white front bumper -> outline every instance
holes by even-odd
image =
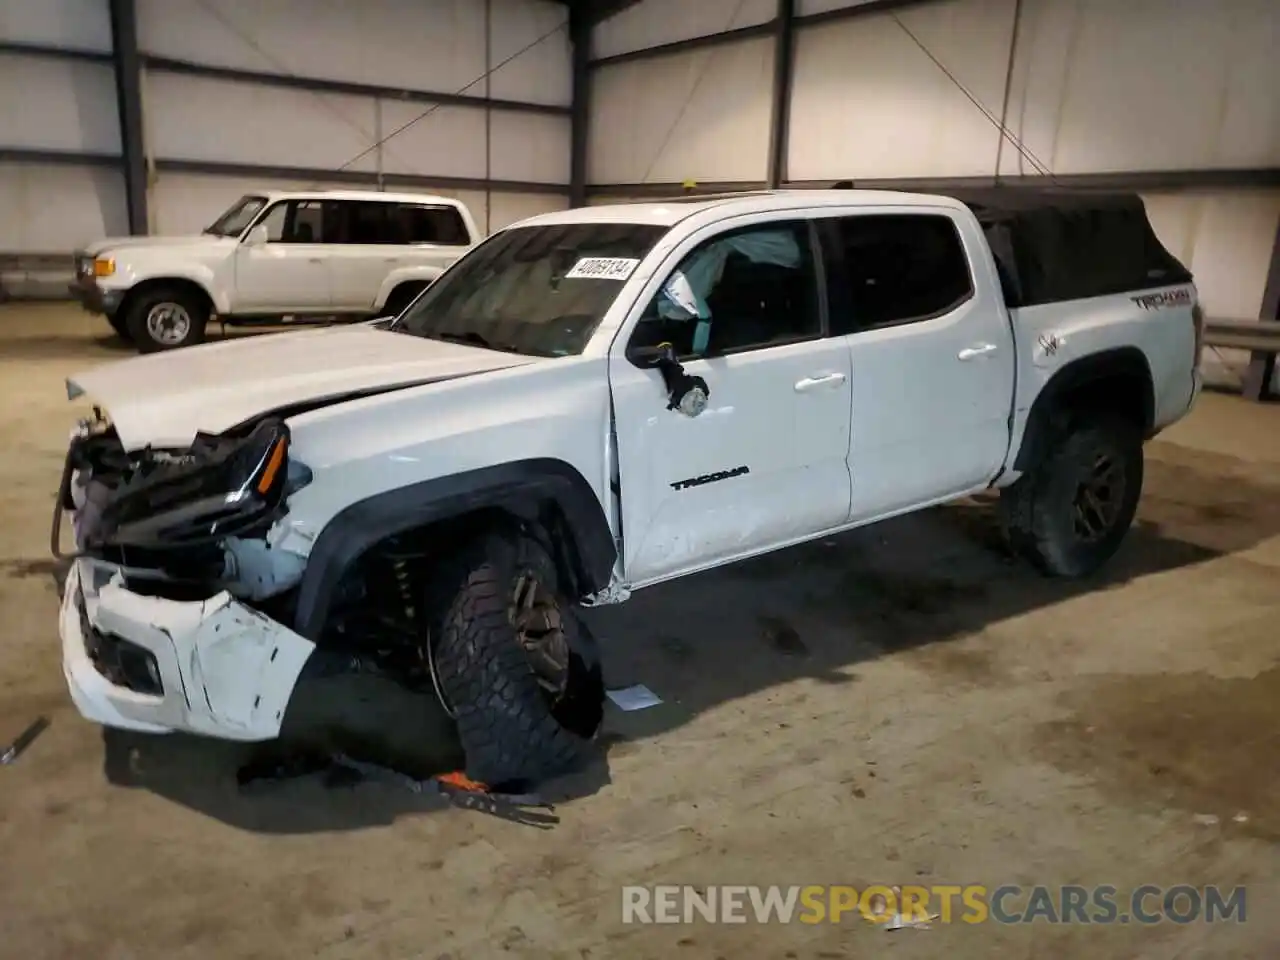
[[[180,602],[134,593],[125,588],[119,571],[91,560],[77,559],[67,579],[60,617],[64,672],[74,704],[84,717],[102,725],[155,733],[182,731],[237,741],[262,741],[278,736],[283,715],[298,675],[315,646],[288,628],[240,604],[224,591],[204,601]],[[87,652],[80,608],[82,601],[89,628],[143,647],[154,656],[164,691],[160,696],[139,693],[113,682],[101,673]]]

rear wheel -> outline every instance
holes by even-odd
[[[182,287],[156,286],[133,297],[125,308],[125,326],[130,337],[143,354],[195,345],[203,341],[210,313],[208,305],[200,298]]]
[[[427,609],[433,613],[430,652],[432,674],[445,707],[453,715],[466,757],[466,776],[491,786],[532,783],[572,770],[587,760],[590,744],[603,718],[604,687],[596,643],[559,587],[555,565],[545,547],[528,535],[495,531],[478,536],[432,579]]]
[[[1118,417],[1075,424],[1065,429],[1042,462],[1001,493],[1001,509],[1009,542],[1016,552],[1046,574],[1064,577],[1084,577],[1096,571],[1115,554],[1132,524],[1141,493],[1143,478],[1142,432],[1133,424]]]

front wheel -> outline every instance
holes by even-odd
[[[210,313],[207,304],[189,291],[175,287],[160,286],[146,291],[132,298],[126,309],[125,326],[129,336],[143,354],[181,348],[203,342]]]
[[[129,331],[124,317],[120,311],[116,313],[107,315],[107,319],[114,332],[126,343],[133,343],[133,338]]]
[[[430,661],[439,694],[456,721],[459,739],[466,755],[466,776],[491,786],[538,782],[581,766],[603,717],[604,685],[595,642],[558,586],[556,567],[544,546],[528,535],[495,530],[476,537],[434,575],[426,605],[431,614]]]
[[[1042,462],[1001,493],[1001,510],[1008,539],[1015,552],[1050,576],[1077,578],[1093,574],[1117,552],[1133,522],[1141,494],[1144,466],[1141,431],[1135,424],[1116,417],[1077,423],[1063,432]]]

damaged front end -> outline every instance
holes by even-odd
[[[65,462],[51,533],[53,555],[67,559],[61,550],[63,515],[70,513],[76,546],[60,619],[66,676],[76,705],[87,718],[106,725],[157,732],[183,730],[240,741],[275,738],[296,679],[315,646],[265,611],[271,599],[287,596],[301,578],[307,558],[270,545],[270,535],[286,511],[287,498],[311,480],[308,469],[289,457],[290,433],[283,419],[267,417],[219,435],[197,434],[188,448],[126,450],[110,423],[98,412],[75,430]]]

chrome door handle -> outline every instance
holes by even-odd
[[[965,361],[988,355],[998,350],[997,344],[985,343],[962,349],[958,355],[958,359]]]
[[[794,388],[796,392],[805,392],[823,386],[837,386],[844,383],[846,379],[845,374],[837,372],[816,377],[803,378],[795,383]]]

